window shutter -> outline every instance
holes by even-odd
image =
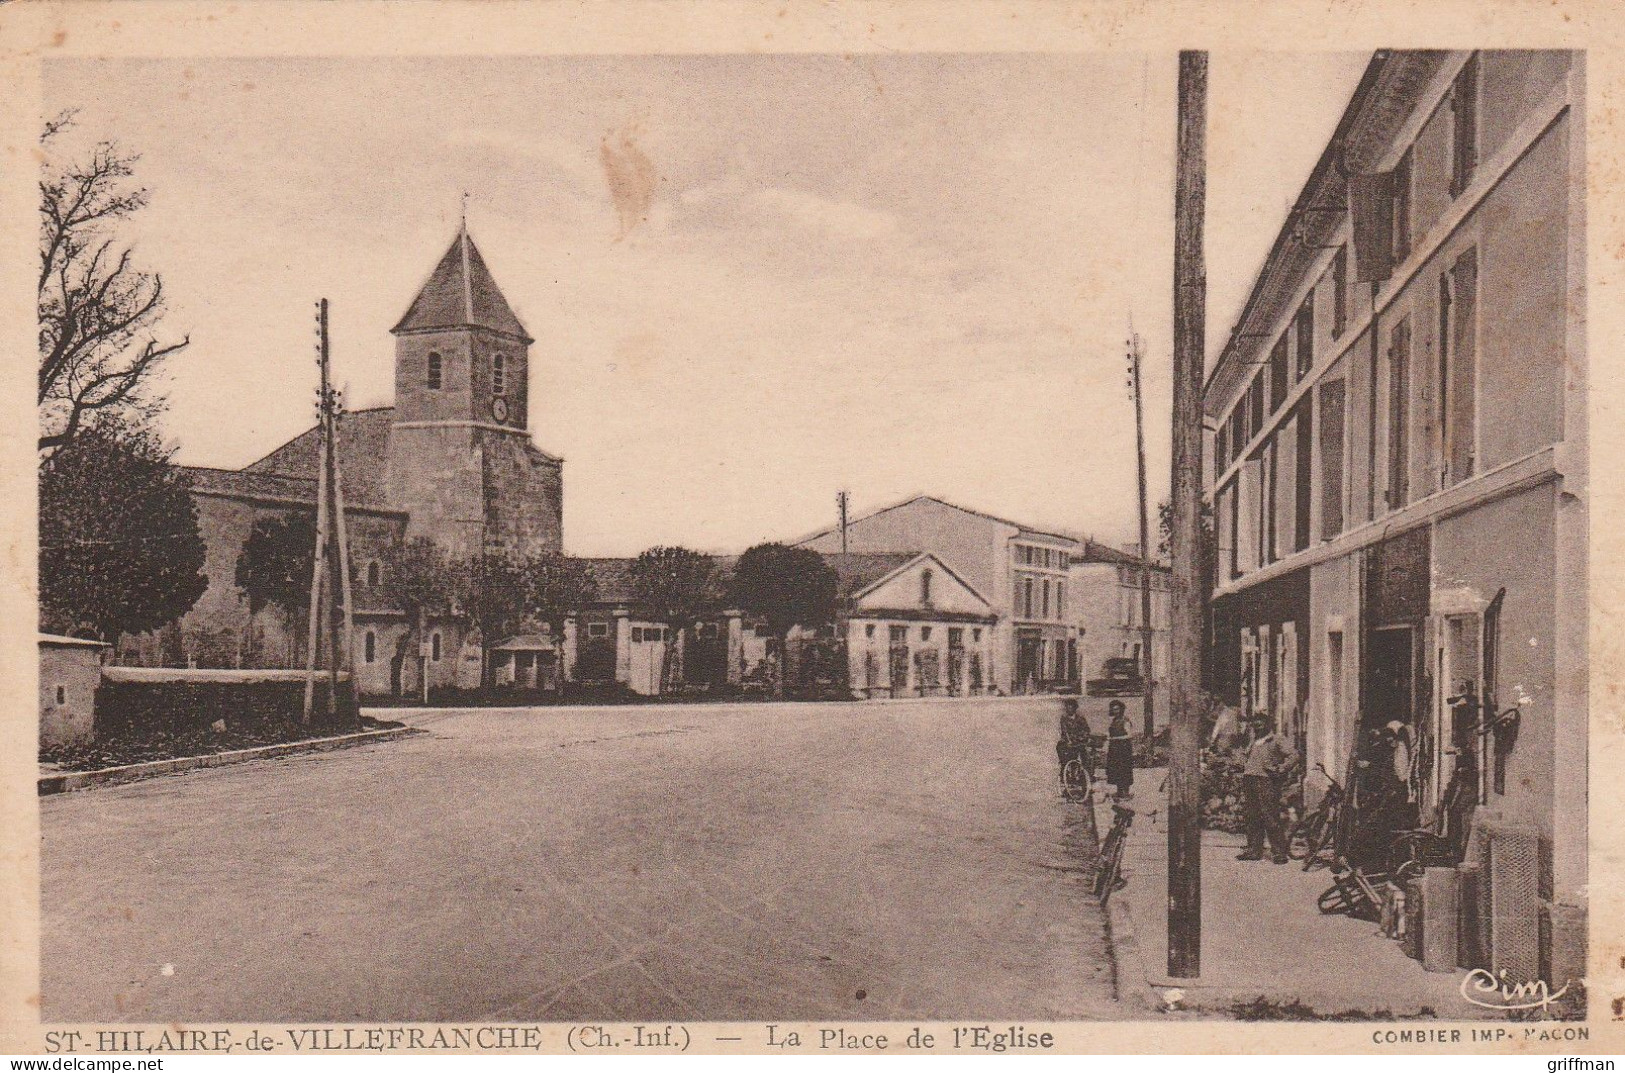
[[[1459,257],[1451,271],[1450,380],[1448,390],[1450,456],[1449,463],[1452,482],[1471,476],[1475,468],[1474,448],[1476,436],[1476,250],[1470,249]]]
[[[1391,201],[1394,177],[1390,171],[1349,176],[1349,203],[1352,210],[1357,282],[1372,282],[1385,280],[1391,275],[1393,254]]]

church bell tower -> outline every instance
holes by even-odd
[[[561,460],[538,449],[531,441],[528,422],[530,336],[509,305],[464,226],[392,333],[396,341],[395,405],[388,450],[388,487],[391,504],[410,513],[407,537],[430,536],[458,558],[467,558],[483,550],[515,554],[560,550],[562,511]]]

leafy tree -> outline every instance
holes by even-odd
[[[39,477],[40,595],[41,628],[113,643],[121,633],[145,632],[175,621],[192,608],[209,584],[204,569],[206,551],[187,477],[169,463],[169,455],[153,433],[106,418],[82,429],[73,441],[42,460]]]
[[[234,578],[236,586],[248,599],[251,619],[261,608],[274,607],[282,614],[290,648],[282,657],[290,661],[308,615],[315,546],[315,514],[310,509],[258,518],[252,526],[236,561]]]
[[[686,629],[690,629],[703,610],[716,598],[716,564],[710,556],[679,546],[655,546],[641,553],[631,566],[630,577],[634,595],[655,620],[666,624],[674,631],[662,654],[661,681],[663,689],[674,681],[678,668],[673,652]]]
[[[780,642],[780,651],[787,655],[789,630],[797,625],[812,626],[822,625],[833,619],[836,606],[837,576],[820,555],[813,550],[766,542],[747,549],[736,563],[731,587],[733,602],[748,613],[763,618]],[[780,675],[774,691],[782,694],[784,677]]]
[[[526,611],[537,622],[546,626],[554,640],[562,638],[565,619],[596,597],[597,584],[590,567],[585,561],[555,553],[542,553],[529,558],[524,562],[526,602]]]
[[[312,578],[315,541],[314,512],[307,510],[296,511],[259,518],[253,524],[235,564],[235,585],[249,598],[251,614],[266,606],[275,606],[288,613],[307,612]]]
[[[414,642],[420,646],[427,633],[427,621],[430,616],[448,614],[453,610],[458,594],[456,571],[442,548],[431,539],[418,537],[390,547],[384,554],[381,584],[385,597],[396,607],[405,612],[414,628],[400,637],[395,657],[397,661],[404,661]],[[423,658],[419,657],[419,682],[426,682],[427,676]]]
[[[41,188],[40,266],[37,278],[39,449],[55,449],[69,442],[96,416],[149,417],[162,403],[147,392],[166,359],[189,345],[189,339],[160,343],[154,330],[165,309],[162,278],[134,267],[131,247],[118,243],[111,232],[147,204],[148,191],[130,183],[138,157],[103,141],[85,159],[62,161],[48,157]],[[48,151],[57,135],[72,123],[71,112],[48,122],[40,142]]]
[[[517,631],[523,623],[530,599],[526,559],[488,551],[466,562],[458,573],[459,604],[464,614],[479,632],[482,658],[481,675],[482,689],[492,685],[491,651],[497,641]]]

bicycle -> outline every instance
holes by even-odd
[[[1092,777],[1089,766],[1081,758],[1073,757],[1062,766],[1060,777],[1062,798],[1069,801],[1088,801],[1092,794]]]
[[[1388,857],[1388,868],[1396,883],[1419,877],[1427,867],[1454,865],[1453,847],[1449,839],[1427,828],[1397,830]]]
[[[1382,919],[1383,897],[1377,888],[1390,880],[1385,873],[1368,873],[1340,857],[1333,862],[1334,882],[1317,898],[1317,907],[1323,915],[1345,914],[1357,919],[1376,922]]]
[[[1064,747],[1058,747],[1058,752],[1064,757],[1060,770],[1061,798],[1070,801],[1087,801],[1092,799],[1093,788],[1094,750],[1088,742],[1081,742],[1071,748],[1070,754]]]
[[[1121,866],[1127,834],[1135,815],[1135,809],[1113,803],[1114,820],[1103,842],[1093,884],[1093,892],[1102,906],[1106,905],[1112,892],[1119,888],[1124,882],[1121,877]]]
[[[1318,865],[1333,863],[1323,858],[1324,852],[1333,841],[1339,825],[1346,795],[1343,786],[1327,772],[1323,764],[1317,763],[1316,767],[1331,785],[1315,808],[1304,814],[1290,830],[1288,840],[1288,856],[1294,860],[1303,861],[1303,871],[1309,871]]]
[[[1434,826],[1395,830],[1386,861],[1389,872],[1397,883],[1420,876],[1427,867],[1452,867],[1460,862],[1463,850],[1461,826],[1466,808],[1472,804],[1476,780],[1476,769],[1460,769],[1452,778],[1438,812],[1439,818]]]

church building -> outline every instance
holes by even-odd
[[[562,539],[562,460],[538,448],[530,437],[528,405],[531,337],[500,290],[478,249],[464,227],[392,331],[395,338],[395,405],[345,413],[338,426],[338,452],[354,578],[357,683],[364,694],[386,694],[420,689],[409,621],[386,597],[385,560],[389,547],[419,536],[435,540],[455,558],[466,559],[486,550],[523,555],[560,551]],[[208,589],[188,614],[160,631],[120,639],[115,659],[123,664],[216,667],[296,667],[304,662],[302,616],[277,607],[254,607],[237,584],[238,558],[256,523],[300,513],[315,515],[320,435],[313,427],[240,470],[187,467],[207,552]],[[479,649],[455,622],[431,625],[427,669],[431,687],[479,685]]]

